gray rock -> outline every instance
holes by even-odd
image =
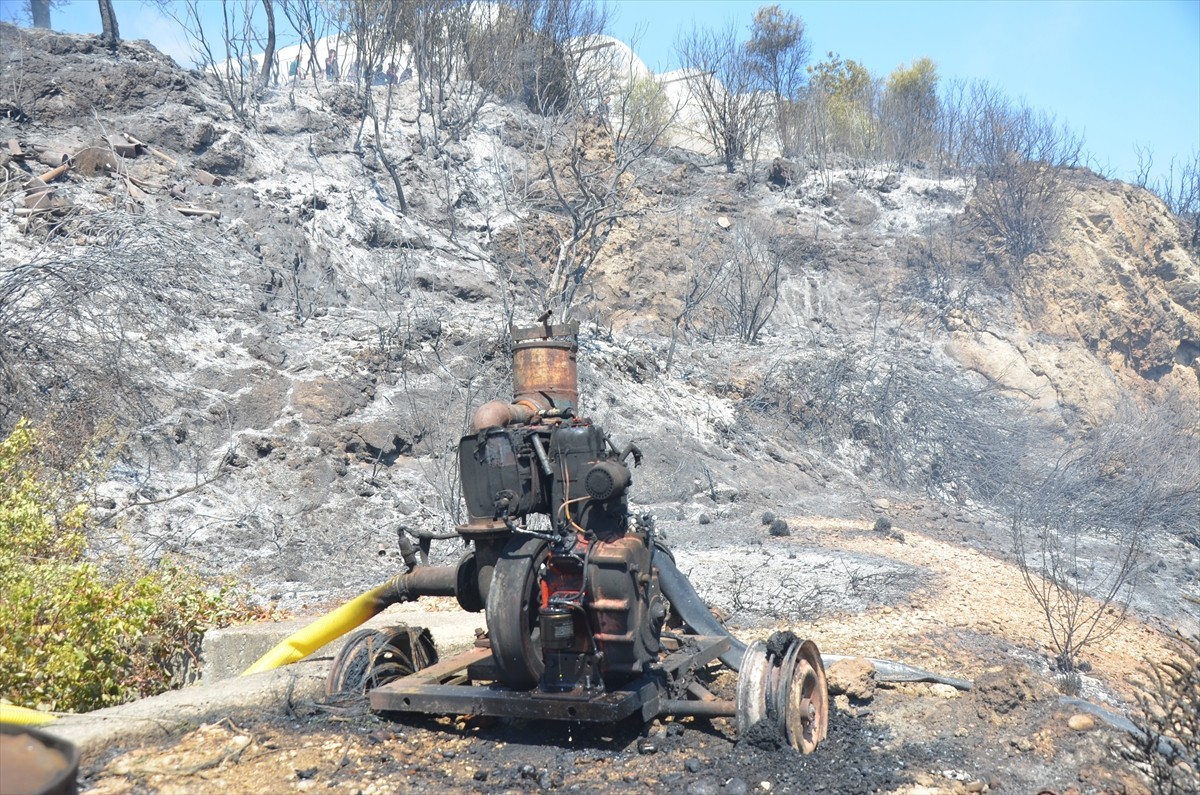
[[[347,416],[367,405],[373,395],[373,390],[364,383],[356,384],[352,381],[335,380],[325,377],[319,377],[311,380],[294,382],[292,393],[292,405],[308,422],[327,422]]]

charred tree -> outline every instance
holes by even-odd
[[[263,5],[266,15],[266,21],[267,27],[262,69],[260,79],[262,84],[266,85],[270,82],[272,69],[275,65],[275,22],[273,4],[272,0],[263,0]]]
[[[51,28],[50,5],[50,0],[29,0],[29,11],[31,18],[33,27],[47,29]]]
[[[114,50],[119,46],[120,38],[118,25],[112,0],[98,0],[99,10],[102,26],[102,40],[105,46]]]

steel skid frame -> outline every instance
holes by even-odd
[[[736,702],[718,700],[695,681],[695,672],[729,650],[731,643],[728,637],[683,634],[664,639],[664,646],[671,646],[645,672],[617,688],[592,691],[551,692],[539,689],[517,690],[500,685],[486,638],[475,648],[368,691],[369,707],[376,712],[409,712],[450,715],[468,715],[595,722],[618,722],[638,712],[644,722],[663,715],[735,716]]]

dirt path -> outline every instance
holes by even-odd
[[[824,649],[877,657],[895,656],[944,673],[971,678],[997,662],[997,655],[1016,655],[1025,659],[1054,657],[1053,644],[1041,609],[1024,585],[1018,567],[972,549],[940,541],[917,530],[896,526],[905,539],[901,542],[862,528],[861,523],[807,517],[793,521],[800,529],[793,538],[778,539],[784,543],[807,543],[800,539],[821,538],[830,549],[888,558],[931,573],[928,580],[919,585],[909,602],[853,615],[842,615],[800,627]],[[1087,647],[1082,658],[1093,668],[1088,678],[1097,694],[1112,694],[1129,704],[1134,694],[1128,677],[1151,659],[1162,659],[1166,653],[1165,637],[1160,630],[1130,614],[1110,636]]]
[[[793,520],[794,536],[775,541],[786,558],[794,547],[798,561],[817,537],[833,553],[888,559],[924,574],[903,603],[791,625],[827,651],[892,658],[977,682],[970,694],[923,684],[880,687],[869,700],[852,701],[841,695],[833,703],[830,738],[811,756],[739,742],[732,721],[672,720],[604,726],[509,720],[412,718],[393,721],[368,713],[363,704],[299,704],[290,718],[265,720],[245,716],[205,726],[157,746],[126,749],[92,761],[85,771],[86,792],[102,795],[153,793],[333,792],[366,795],[395,792],[677,792],[692,795],[768,792],[893,793],[904,795],[981,792],[1146,793],[1131,769],[1112,751],[1121,735],[1060,705],[1043,661],[1052,655],[1039,608],[1025,590],[1015,566],[902,526],[903,541],[887,539],[852,521],[808,518]],[[1164,639],[1153,627],[1131,620],[1089,652],[1088,696],[1129,699],[1128,672],[1164,650]],[[718,676],[712,687],[730,696],[737,681],[728,673]]]

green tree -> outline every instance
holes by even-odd
[[[836,53],[828,52],[827,59],[809,68],[810,100],[824,106],[825,129],[821,131],[828,139],[830,147],[858,157],[872,155],[877,148],[878,128],[874,114],[875,99],[878,93],[877,82],[865,67],[853,60],[842,60]]]
[[[759,7],[753,20],[750,40],[744,45],[759,89],[768,91],[774,96],[777,124],[781,142],[786,142],[790,137],[789,124],[793,114],[789,112],[789,105],[796,101],[805,81],[805,69],[810,53],[810,47],[805,35],[805,26],[800,18],[783,10],[777,5]]]
[[[928,57],[913,60],[910,65],[897,67],[888,77],[881,105],[881,126],[883,130],[885,156],[904,162],[931,156],[934,145],[934,134],[939,108],[937,89],[939,79],[936,64]]]

